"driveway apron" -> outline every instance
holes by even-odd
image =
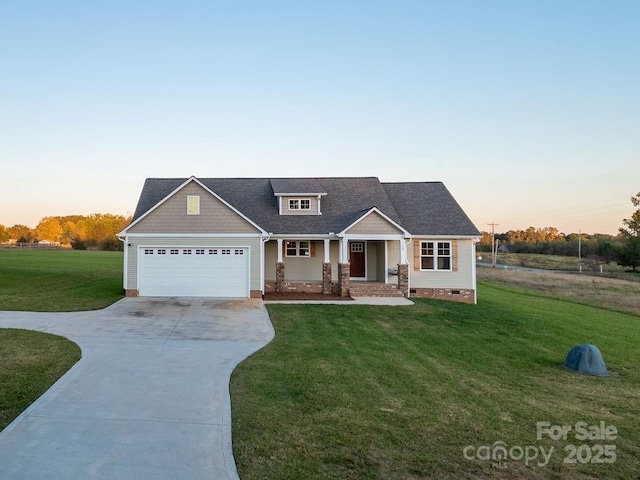
[[[265,308],[261,300],[185,298],[126,298],[101,311],[62,313],[0,312],[0,328],[24,328],[65,336],[82,348],[82,359],[66,374],[0,434],[0,479],[209,479],[238,479],[231,444],[231,414],[228,385],[231,372],[238,363],[270,341],[274,334]]]

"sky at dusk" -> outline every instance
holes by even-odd
[[[224,1],[208,0],[100,1],[31,0],[0,3],[0,224],[34,226],[45,216],[99,213],[132,214],[145,177],[190,177],[377,176],[382,181],[443,181],[480,230],[489,230],[488,222],[498,223],[497,231],[554,225],[563,232],[614,233],[634,210],[629,198],[640,191],[640,4],[637,0],[374,1]]]

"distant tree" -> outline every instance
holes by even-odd
[[[14,239],[22,243],[31,243],[34,239],[35,236],[33,230],[28,227],[24,225],[17,224],[7,229],[10,239]]]
[[[63,231],[61,237],[61,242],[74,245],[74,242],[86,241],[87,235],[86,226],[84,217],[80,216],[66,216],[68,217],[63,217],[62,226]]]
[[[631,218],[622,220],[625,226],[619,229],[621,239],[619,248],[617,253],[618,259],[618,263],[623,266],[627,266],[631,267],[633,272],[636,272],[637,267],[640,266],[640,207],[632,215]],[[640,206],[640,192],[631,198],[632,204],[636,207]]]
[[[5,226],[0,224],[0,243],[4,243],[8,241],[10,237],[9,238],[9,234]]]
[[[48,240],[54,242],[61,242],[62,232],[63,234],[63,229],[60,223],[60,217],[44,217],[36,227],[35,231],[35,235],[38,240]]]
[[[611,238],[598,238],[596,248],[596,253],[599,257],[603,258],[606,263],[610,263],[616,255],[616,250],[615,245]]]
[[[492,236],[490,232],[482,231],[482,237],[479,242],[478,244],[481,245],[491,246],[492,242]]]

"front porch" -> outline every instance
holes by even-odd
[[[342,297],[360,297],[367,296],[390,297],[409,297],[408,272],[405,239],[396,235],[387,235],[392,238],[355,239],[345,238],[315,240],[299,240],[279,238],[265,242],[265,274],[264,293],[297,293],[335,295]]]

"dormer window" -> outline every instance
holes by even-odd
[[[310,199],[289,199],[289,209],[292,210],[310,210],[311,208],[311,203]]]

